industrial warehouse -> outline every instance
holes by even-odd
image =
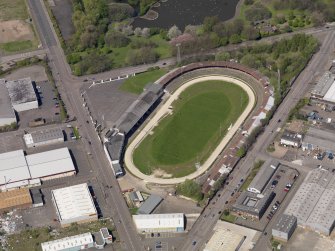
[[[62,130],[57,128],[55,129],[44,130],[28,133],[23,136],[25,143],[28,148],[43,146],[57,143],[61,143],[64,142],[64,135]]]
[[[1,190],[6,190],[23,187],[38,185],[43,181],[62,177],[76,175],[76,170],[74,165],[68,147],[58,149],[30,155],[25,155],[23,150],[19,150],[0,154],[0,186]]]
[[[329,236],[333,229],[335,221],[335,210],[334,206],[335,200],[335,176],[333,173],[321,168],[310,171],[302,184],[286,209],[284,214],[296,216],[298,225],[304,227],[309,228],[319,233]]]
[[[311,97],[319,101],[327,103],[327,102],[334,103],[335,101],[335,75],[329,71],[326,71],[322,76],[317,82],[314,88],[311,92]]]
[[[87,183],[81,184],[54,190],[51,191],[53,201],[61,226],[64,227],[68,226],[72,223],[84,223],[94,221],[98,219],[97,211],[95,207],[93,199],[91,195]]]
[[[30,78],[23,78],[25,79],[21,79],[13,81],[7,81],[3,79],[0,80],[0,85],[4,83],[8,91],[11,103],[15,111],[20,112],[24,111],[38,108],[38,102],[37,98],[32,82]]]
[[[13,108],[10,102],[10,99],[8,91],[5,85],[0,81],[0,126],[11,125],[9,124],[16,123],[17,121],[16,116]]]
[[[184,230],[184,214],[180,213],[176,213],[174,214],[159,214],[137,215],[133,215],[133,219],[135,224],[138,231],[143,233],[146,232],[183,232]]]

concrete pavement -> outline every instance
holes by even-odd
[[[252,110],[256,101],[255,93],[247,83],[239,79],[233,78],[229,76],[212,75],[210,76],[203,76],[187,81],[172,94],[163,105],[130,144],[125,153],[124,161],[127,168],[132,174],[147,182],[166,185],[169,184],[176,184],[184,182],[187,179],[194,179],[204,173],[212,164],[238,130]],[[152,175],[145,175],[136,167],[133,161],[133,152],[150,132],[159,124],[160,120],[164,118],[168,114],[170,110],[169,108],[185,89],[193,85],[206,81],[210,81],[213,80],[218,80],[236,84],[242,88],[247,94],[249,99],[248,104],[244,111],[223,138],[219,144],[204,163],[193,173],[184,177],[178,178],[159,178]]]

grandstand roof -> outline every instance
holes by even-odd
[[[138,99],[133,102],[126,111],[119,119],[116,123],[116,126],[120,131],[125,133],[125,134],[129,133],[132,129],[145,114],[150,108],[159,98],[162,95],[163,91],[162,93],[163,86],[162,86],[158,84],[152,84],[148,86],[147,86],[144,91],[138,98]]]

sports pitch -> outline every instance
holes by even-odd
[[[188,175],[196,170],[196,163],[203,164],[225,135],[230,125],[235,123],[235,122],[244,110],[249,102],[247,93],[241,87],[237,85],[219,80],[210,80],[201,82],[191,86],[181,93],[178,100],[172,102],[172,114],[167,116],[160,121],[158,126],[154,128],[153,132],[149,133],[133,152],[133,159],[134,163],[141,172],[150,175],[156,168],[161,170],[173,177],[182,177]]]

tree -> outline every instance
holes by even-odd
[[[136,36],[140,36],[142,33],[142,32],[141,28],[137,27],[136,27],[134,31],[134,35]]]
[[[130,39],[122,33],[111,30],[110,30],[106,33],[105,37],[105,41],[106,45],[110,46],[111,47],[117,47],[115,48],[123,47],[127,46],[130,42]]]
[[[188,180],[187,178],[184,182],[178,185],[176,190],[178,194],[200,201],[203,197],[203,195],[201,191],[201,186],[193,180]]]
[[[236,44],[241,42],[241,39],[239,35],[237,34],[232,35],[229,39],[229,42],[232,44]]]
[[[218,61],[228,61],[231,57],[229,52],[222,52],[215,55],[215,60]]]
[[[271,18],[272,14],[270,10],[266,7],[263,5],[259,3],[257,3],[246,9],[245,14],[246,19],[249,21],[253,22]]]
[[[259,30],[256,28],[250,25],[249,25],[245,27],[244,28],[242,32],[242,37],[248,40],[254,40],[259,39],[261,35],[260,34]]]
[[[203,30],[206,32],[210,32],[212,31],[214,26],[221,21],[220,20],[217,16],[212,16],[210,17],[205,17],[203,23]]]
[[[243,144],[243,146],[241,146],[238,150],[236,154],[237,157],[242,158],[246,155],[246,148]]]
[[[143,28],[141,33],[142,37],[148,38],[149,36],[150,38],[150,29],[148,28]]]
[[[169,30],[167,35],[169,39],[172,39],[177,37],[182,34],[182,33],[176,25],[172,26]]]

